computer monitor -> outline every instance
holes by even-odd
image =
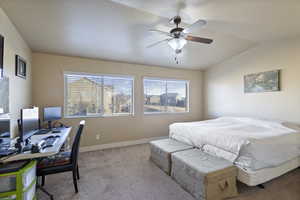
[[[21,141],[24,141],[29,137],[36,133],[39,129],[39,110],[37,107],[33,107],[35,108],[23,109],[21,111],[20,130],[20,137]]]
[[[62,118],[62,108],[60,107],[45,107],[44,110],[44,121],[47,121],[48,123],[48,128],[51,129],[52,127],[51,122],[52,124],[52,121],[58,120]]]
[[[0,119],[0,138],[6,137],[10,137],[10,119]]]

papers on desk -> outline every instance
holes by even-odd
[[[52,134],[36,135],[31,136],[31,143],[34,144],[38,143],[39,142],[45,138],[51,135],[56,136],[54,135],[58,135],[60,136],[57,141],[52,147],[46,148],[42,150],[38,153],[31,153],[31,151],[23,152],[22,153],[9,156],[1,158],[0,161],[1,162],[8,162],[20,160],[32,159],[46,157],[54,155],[58,153],[67,139],[70,134],[72,128],[70,127],[66,128],[63,128],[61,129],[61,133]]]

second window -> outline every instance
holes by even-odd
[[[175,113],[188,112],[188,91],[189,85],[188,81],[182,80],[157,79],[155,78],[144,78],[144,113]]]

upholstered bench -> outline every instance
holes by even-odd
[[[198,200],[219,200],[230,197],[233,197],[237,195],[236,180],[237,172],[237,168],[230,162],[224,159],[212,156],[197,149],[188,150],[179,152],[172,154],[172,166],[171,175],[173,179],[187,191],[191,194]]]
[[[172,139],[161,139],[163,140],[159,140],[151,141],[150,144],[151,154],[150,159],[159,167],[165,172],[169,175],[170,175],[171,167],[171,154],[177,152],[185,150],[191,149],[194,147],[177,141]]]

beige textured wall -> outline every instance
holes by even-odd
[[[180,121],[193,121],[202,119],[202,71],[172,69],[139,65],[105,61],[53,55],[49,54],[33,53],[33,100],[34,104],[40,107],[49,106],[54,106],[58,105],[63,106],[64,100],[63,75],[64,71],[96,73],[110,74],[133,75],[135,78],[134,98],[135,102],[135,116],[126,116],[99,118],[85,118],[87,123],[86,131],[82,139],[82,146],[102,144],[146,138],[168,135],[168,125],[173,122]],[[142,77],[147,76],[171,78],[190,80],[190,113],[184,114],[143,115],[143,98]],[[81,119],[63,119],[67,124],[75,127]],[[96,134],[100,134],[100,140],[96,140]]]
[[[4,76],[9,77],[10,82],[10,86],[9,90],[10,94],[10,106],[11,128],[14,137],[17,133],[17,120],[20,116],[20,109],[27,106],[31,105],[31,51],[30,49],[2,9],[0,7],[0,34],[4,36],[5,40],[4,49]],[[26,80],[15,76],[15,55],[17,54],[26,59],[27,63],[27,76]]]
[[[300,47],[300,38],[293,38],[284,40],[267,42],[259,45],[218,65],[208,69],[205,73],[204,82],[204,99],[205,117],[210,118],[227,115],[242,116],[250,116],[274,119],[286,120],[292,122],[300,123]],[[244,94],[243,76],[248,74],[266,71],[275,69],[282,69],[281,83],[282,91],[278,92],[260,93]]]

